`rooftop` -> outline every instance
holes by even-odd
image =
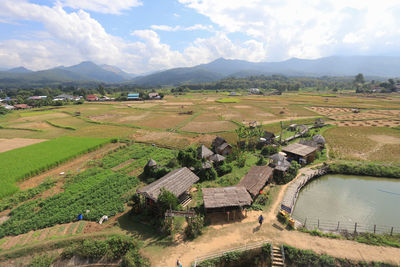
[[[237,186],[242,186],[246,188],[247,190],[253,197],[259,194],[260,190],[267,184],[268,180],[272,177],[273,171],[274,170],[270,167],[266,166],[253,166],[249,171],[242,179],[238,184]]]
[[[173,170],[169,173],[156,181],[138,190],[138,192],[153,200],[157,201],[161,188],[164,188],[172,193],[177,197],[178,197],[191,187],[195,182],[199,181],[199,177],[187,168],[183,166],[183,168]]]
[[[245,187],[221,187],[217,188],[202,188],[204,204],[205,208],[214,208],[244,206],[252,204],[252,199],[250,195],[247,191]]]
[[[316,147],[312,147],[307,145],[305,145],[298,143],[294,143],[282,148],[282,151],[286,153],[289,153],[301,156],[303,157],[308,155],[316,151],[317,149]]]

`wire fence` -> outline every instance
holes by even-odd
[[[391,235],[400,233],[400,225],[395,226],[395,225],[392,226],[376,224],[370,224],[340,220],[336,221],[316,218],[301,218],[295,217],[298,226],[303,227],[309,230],[317,230],[333,232],[361,233],[391,234]]]
[[[221,257],[226,254],[233,252],[238,252],[251,250],[255,249],[260,248],[265,244],[271,244],[271,242],[267,240],[263,240],[265,241],[260,241],[252,243],[248,243],[242,246],[225,250],[220,251],[208,254],[200,257],[196,257],[193,266],[195,267],[202,262],[212,259],[216,258]]]

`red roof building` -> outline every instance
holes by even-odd
[[[87,95],[86,98],[87,101],[97,101],[98,99],[99,98],[95,95]]]

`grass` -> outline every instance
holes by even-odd
[[[400,144],[390,140],[400,140],[400,132],[393,129],[382,127],[334,127],[336,128],[331,128],[325,131],[324,135],[328,145],[331,150],[330,152],[336,159],[349,160],[361,160],[376,161],[390,163],[400,163]]]
[[[48,120],[45,121],[45,122],[54,127],[65,129],[70,130],[76,130],[76,128],[71,126],[67,126],[51,122]]]
[[[39,173],[68,160],[79,155],[95,149],[104,144],[109,142],[109,139],[84,138],[68,137],[61,137],[56,139],[28,146],[0,153],[0,199],[8,195],[15,193],[18,189],[15,183],[20,180]]]
[[[216,102],[221,103],[239,103],[240,101],[240,99],[236,98],[222,98],[215,100]]]

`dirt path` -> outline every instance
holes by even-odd
[[[71,160],[39,175],[33,177],[23,181],[17,185],[22,190],[24,190],[38,186],[41,183],[48,177],[53,176],[60,176],[61,172],[75,171],[84,169],[88,161],[95,159],[99,159],[100,158],[110,151],[120,146],[120,144],[116,143],[112,143],[104,146],[92,152],[83,155],[77,158]]]
[[[215,227],[210,226],[205,233],[193,242],[182,242],[173,247],[169,247],[163,250],[162,255],[152,253],[151,258],[152,266],[174,266],[177,258],[179,258],[185,267],[190,265],[196,257],[206,255],[214,252],[239,246],[248,243],[264,240],[268,240],[276,244],[280,244],[284,243],[302,249],[311,249],[318,253],[325,253],[332,256],[342,258],[346,258],[359,261],[381,261],[396,264],[400,264],[400,249],[398,248],[372,246],[351,241],[315,237],[308,234],[295,231],[280,230],[273,226],[279,224],[276,219],[276,215],[288,184],[281,187],[281,189],[269,212],[264,213],[265,222],[261,228],[258,227],[257,218],[258,212],[253,212],[249,213],[247,218],[242,221]],[[304,167],[298,175],[310,169]]]

